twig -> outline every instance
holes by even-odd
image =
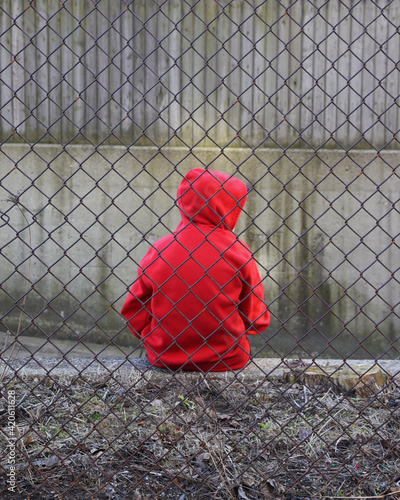
[[[233,493],[233,488],[231,487],[227,471],[223,461],[223,457],[221,454],[219,457],[221,465],[222,465],[223,470],[221,473],[220,469],[213,456],[213,452],[210,448],[208,441],[205,442],[205,443],[209,451],[210,457],[216,471],[222,482],[222,484],[224,484],[226,488],[226,492],[227,492],[230,498],[235,499],[236,497]]]
[[[16,343],[15,339],[19,334],[21,329],[23,313],[23,309],[26,303],[26,299],[29,289],[29,285],[31,266],[31,261],[32,260],[28,259],[28,274],[26,278],[26,286],[24,298],[20,308],[21,310],[16,334],[13,336],[15,337],[12,343],[11,352],[8,356],[8,358],[4,365],[2,372],[0,375],[0,384],[4,381],[9,369],[9,364],[13,357],[15,349]],[[14,203],[20,211],[27,224],[29,237],[29,248],[33,249],[32,248],[32,242],[31,231],[28,220],[26,216],[20,206],[19,199],[16,197],[8,197],[7,201]],[[7,342],[7,339],[3,349],[5,350]]]
[[[322,499],[340,499],[344,500],[349,499],[377,499],[384,498],[400,493],[400,490],[396,490],[398,491],[393,491],[382,495],[372,496],[327,496],[319,497]]]

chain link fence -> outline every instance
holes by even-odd
[[[3,498],[222,499],[315,498],[400,498],[399,411],[399,162],[399,3],[386,0],[268,0],[118,0],[4,0],[0,6],[0,175],[1,209],[0,275],[1,311],[0,490]],[[251,338],[251,360],[244,370],[220,372],[177,372],[150,367],[141,344],[129,331],[119,312],[140,261],[152,243],[176,229],[179,219],[175,190],[188,170],[198,167],[232,174],[250,187],[235,233],[250,247],[260,273],[272,322],[264,332]]]

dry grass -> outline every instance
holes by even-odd
[[[17,402],[17,475],[18,493],[6,492],[7,452],[1,457],[0,486],[4,498],[25,498],[166,499],[232,499],[297,498],[400,498],[400,454],[399,387],[394,383],[374,399],[344,397],[329,391],[311,393],[306,387],[271,378],[244,382],[233,376],[190,374],[165,375],[152,372],[132,372],[132,379],[124,380],[115,375],[101,378],[56,379],[52,378],[22,380],[8,376],[3,390],[15,390]],[[7,404],[5,391],[0,403],[1,426],[0,449],[5,451],[7,443],[6,423]]]

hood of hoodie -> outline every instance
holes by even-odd
[[[196,168],[189,171],[182,180],[177,190],[177,202],[180,210],[183,223],[192,222],[196,224],[206,224],[216,226],[223,225],[232,230],[234,229],[241,211],[245,203],[247,194],[247,187],[241,180],[221,172]]]

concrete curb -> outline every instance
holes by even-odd
[[[200,372],[177,372],[151,367],[145,358],[68,358],[30,357],[28,358],[17,358],[11,361],[8,365],[0,362],[0,374],[6,367],[7,377],[14,374],[20,378],[43,378],[47,376],[54,378],[73,378],[78,376],[99,377],[109,376],[126,377],[131,376],[134,372],[138,375],[146,373],[157,373],[163,377],[174,375],[196,374]],[[236,378],[253,380],[269,377],[279,378],[283,376],[284,371],[289,369],[289,365],[295,364],[295,360],[284,360],[277,358],[254,358],[244,369],[233,372],[210,372],[211,376],[221,378]],[[400,360],[382,360],[378,361],[370,360],[306,360],[301,361],[304,365],[313,364],[321,367],[330,366],[340,367],[345,364],[349,366],[360,363],[373,365],[377,364],[390,378],[400,379]]]

